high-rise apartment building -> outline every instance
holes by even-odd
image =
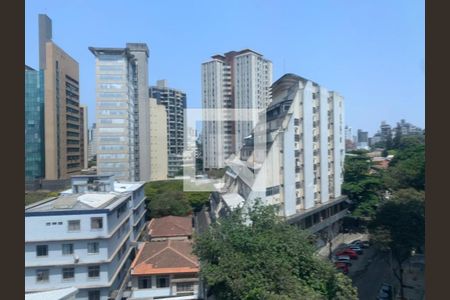
[[[386,141],[390,139],[392,139],[392,135],[391,126],[384,121],[382,121],[380,127],[380,133],[381,139],[382,141]]]
[[[83,146],[84,147],[80,147],[81,164],[83,169],[87,169],[88,167],[88,109],[86,105],[80,105],[80,140]]]
[[[231,161],[225,175],[225,182],[218,193],[213,193],[212,210],[217,217],[239,205],[243,206],[250,205],[258,198],[265,204],[276,205],[279,214],[289,221],[313,232],[317,232],[330,225],[334,224],[346,214],[345,197],[341,195],[341,187],[343,180],[343,167],[345,155],[344,108],[343,97],[336,92],[330,91],[314,82],[293,74],[285,74],[272,85],[272,95],[273,99],[266,112],[265,118],[260,121],[251,135],[247,137],[239,154]],[[258,143],[265,146],[263,150],[257,148]],[[334,225],[334,230],[338,229],[338,225]]]
[[[80,123],[79,80],[79,66],[77,62],[52,41],[52,24],[50,19],[45,15],[39,15],[39,48],[40,68],[44,70],[44,77],[45,89],[44,93],[45,101],[45,108],[44,112],[45,118],[45,179],[52,180],[69,179],[71,175],[80,173],[82,166],[82,159],[81,155],[84,145],[81,140]]]
[[[89,50],[96,56],[96,94],[97,144],[97,174],[115,174],[117,179],[132,181],[140,180],[147,181],[150,177],[150,142],[148,98],[148,85],[147,81],[148,73],[148,48],[146,44],[139,44],[133,43],[124,48],[102,48],[90,47]]]
[[[401,135],[414,135],[423,134],[423,130],[420,128],[407,122],[403,119],[399,122],[397,122],[397,126],[394,132],[396,135],[398,131]]]
[[[45,173],[45,169],[44,152],[45,148],[44,143],[44,74],[42,70],[40,71],[35,70],[25,65],[25,179],[26,183],[32,183],[44,177]]]
[[[156,86],[151,86],[149,89],[149,97],[157,99],[158,104],[162,104],[165,106],[167,115],[167,138],[168,160],[168,175],[172,177],[176,175],[183,167],[183,154],[185,139],[185,118],[184,111],[186,108],[186,93],[176,89],[168,87],[166,80],[158,80]]]
[[[368,132],[367,131],[363,131],[360,129],[358,129],[357,132],[357,148],[360,149],[364,149],[368,150],[369,148]]]
[[[271,101],[270,88],[272,81],[272,63],[260,54],[249,49],[239,51],[233,51],[220,55],[212,56],[212,60],[202,64],[202,109],[213,109],[215,115],[203,124],[203,149],[204,169],[217,169],[225,167],[225,161],[231,154],[239,152],[244,142],[244,138],[251,133],[258,118],[258,111],[235,115],[231,117],[220,109],[249,109],[264,110]],[[232,119],[245,119],[235,121]]]
[[[167,180],[168,172],[168,164],[167,135],[167,118],[166,107],[162,104],[158,104],[156,99],[150,97],[149,101],[150,121],[150,139],[152,142],[150,148],[150,158],[151,166],[150,181]]]

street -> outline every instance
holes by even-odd
[[[394,286],[396,282],[388,262],[386,258],[377,253],[371,249],[367,249],[366,253],[360,258],[362,264],[363,261],[367,262],[364,267],[356,272],[352,272],[352,268],[349,275],[352,278],[354,286],[358,288],[358,297],[362,300],[371,300],[376,299],[381,284],[385,282]]]

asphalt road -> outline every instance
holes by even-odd
[[[379,289],[382,283],[387,282],[385,283],[395,284],[395,278],[392,273],[391,269],[387,260],[378,254],[371,257],[372,261],[365,272],[359,272],[351,276],[353,281],[353,285],[358,288],[358,295],[360,300],[372,300],[376,299]]]

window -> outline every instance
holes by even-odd
[[[156,282],[157,288],[160,288],[169,287],[169,277],[167,276],[157,276]]]
[[[99,253],[99,243],[97,242],[89,242],[88,245],[88,251],[87,249],[89,255],[90,254],[94,254]]]
[[[88,300],[100,300],[100,291],[96,290],[97,291],[89,291],[88,294]]]
[[[194,284],[192,283],[178,283],[177,286],[177,293],[184,292],[193,292],[194,290]]]
[[[63,267],[62,272],[63,279],[67,280],[68,279],[73,279],[74,277],[74,268],[64,268]]]
[[[94,217],[92,218],[91,219],[91,229],[102,229],[103,227],[103,218],[101,217]]]
[[[91,278],[96,278],[100,276],[100,266],[89,266],[88,269],[88,277]]]
[[[62,247],[62,254],[65,255],[69,255],[73,254],[73,244],[63,244]]]
[[[45,282],[49,281],[49,270],[47,269],[40,269],[36,270],[36,281],[39,282]]]
[[[79,231],[80,229],[80,220],[69,220],[68,223],[68,230],[71,231]]]
[[[151,277],[142,277],[138,278],[138,288],[141,289],[145,289],[152,288],[151,281]]]
[[[117,218],[118,218],[126,211],[127,205],[126,207],[127,203],[123,203],[117,210]]]
[[[48,245],[37,245],[36,248],[36,255],[39,256],[48,256]]]

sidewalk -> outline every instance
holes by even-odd
[[[413,257],[405,264],[404,271],[404,286],[405,284],[404,292],[405,298],[409,300],[421,300],[425,299],[425,292],[424,269],[424,263],[419,262]]]

